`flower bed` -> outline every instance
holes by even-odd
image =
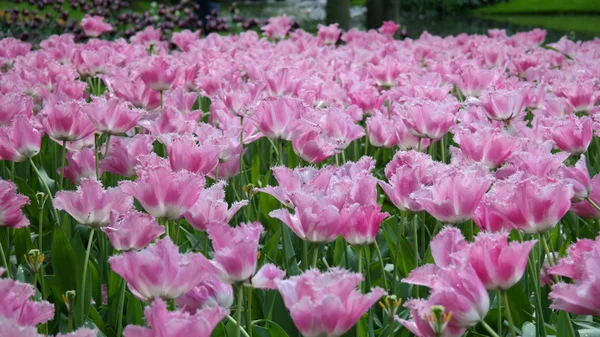
[[[161,32],[149,26],[126,40],[111,41],[95,39],[114,28],[99,17],[85,17],[80,26],[89,40],[75,44],[73,35],[55,35],[41,42],[39,50],[15,38],[0,40],[0,293],[0,337],[47,336],[307,336],[463,336],[569,336],[597,334],[599,253],[598,224],[600,209],[598,115],[599,41],[574,42],[565,38],[552,45],[544,45],[545,31],[539,30],[508,36],[502,30],[490,30],[488,36],[437,37],[424,33],[418,40],[393,40],[399,26],[389,21],[377,31],[340,31],[336,25],[320,26],[317,37],[301,30],[291,31],[291,17],[270,18],[261,37],[255,32],[199,38],[199,32],[181,31],[164,40]]]

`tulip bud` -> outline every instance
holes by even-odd
[[[67,311],[69,311],[70,312],[72,308],[72,304],[76,303],[74,301],[76,295],[76,291],[74,290],[69,290],[64,294],[62,295],[63,301],[66,307],[67,307]]]

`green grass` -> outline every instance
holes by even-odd
[[[508,0],[507,2],[485,7],[475,10],[476,13],[481,14],[524,14],[531,13],[531,14],[568,12],[571,13],[581,13],[600,12],[600,0]]]
[[[511,16],[503,15],[486,15],[484,18],[502,22],[508,22],[519,25],[540,27],[568,32],[572,32],[600,36],[600,16],[588,15],[570,15],[559,16],[537,15],[515,15]]]

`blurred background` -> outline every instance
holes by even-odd
[[[555,41],[565,35],[574,40],[588,40],[600,35],[600,0],[250,0],[237,2],[210,0],[159,1],[91,0],[0,0],[0,37],[12,36],[34,42],[53,34],[72,31],[78,39],[84,39],[77,22],[86,14],[103,16],[118,29],[106,38],[129,37],[149,25],[161,28],[164,34],[185,29],[201,29],[206,33],[233,33],[251,29],[258,31],[269,17],[286,14],[293,17],[296,22],[295,26],[310,32],[316,32],[318,24],[338,23],[343,28],[373,29],[380,27],[383,21],[391,20],[402,24],[402,37],[417,38],[424,30],[436,35],[485,34],[489,28],[506,29],[509,34],[539,27],[548,30],[547,42]]]

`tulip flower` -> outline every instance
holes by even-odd
[[[184,311],[193,314],[199,310],[207,308],[220,307],[224,309],[228,309],[234,304],[234,297],[233,288],[230,284],[221,282],[215,275],[207,274],[205,279],[203,280],[191,290],[176,300],[176,305]]]
[[[221,180],[210,187],[201,191],[198,200],[184,215],[185,218],[191,226],[197,230],[206,231],[214,225],[228,223],[238,211],[244,206],[248,205],[248,200],[244,200],[233,203],[229,209],[225,199],[225,189],[226,183]]]
[[[4,160],[16,162],[21,162],[33,157],[38,154],[40,150],[43,133],[36,129],[29,118],[19,115],[13,119],[9,127],[0,127],[0,160]]]
[[[83,111],[79,102],[74,101],[62,102],[48,105],[36,116],[44,131],[50,137],[58,141],[73,141],[81,139],[92,133],[96,130],[95,126]]]
[[[30,202],[29,198],[23,195],[17,193],[17,186],[11,181],[7,181],[0,179],[0,227],[22,228],[29,225],[29,220],[23,215],[22,208]]]
[[[114,249],[121,251],[138,250],[142,249],[165,232],[164,227],[160,225],[151,215],[135,211],[129,211],[123,214],[119,214],[118,212],[112,211],[110,215],[110,225],[102,228],[106,234]]]
[[[84,148],[78,151],[68,151],[66,155],[67,163],[68,163],[64,168],[64,176],[75,185],[80,185],[83,178],[96,178],[96,161],[95,150],[92,148]],[[61,175],[61,168],[57,169],[57,173]],[[102,170],[98,169],[98,174],[102,174]]]
[[[316,337],[320,336],[337,337],[348,331],[358,320],[378,299],[387,293],[381,288],[373,288],[369,294],[363,295],[357,288],[364,276],[339,269],[333,269],[327,272],[321,273],[315,269],[311,269],[298,276],[283,280],[275,281],[286,306],[290,312],[292,318],[301,334],[306,337]]]
[[[81,184],[76,191],[61,191],[57,192],[53,202],[56,209],[63,210],[70,214],[78,223],[95,228],[107,226],[110,222],[110,214],[112,210],[118,213],[124,213],[133,208],[133,198],[125,193],[119,188],[112,188],[104,189],[101,183],[94,178],[82,179]]]
[[[151,305],[146,308],[144,314],[150,328],[131,325],[127,326],[123,332],[125,337],[181,337],[186,336],[209,337],[218,323],[227,315],[228,311],[220,307],[214,307],[200,310],[192,314],[180,311],[168,311],[166,303],[161,299],[156,299]]]
[[[114,30],[110,24],[103,22],[104,17],[100,16],[94,16],[86,15],[81,21],[81,25],[84,31],[87,36],[95,38],[99,36],[105,32]]]
[[[9,279],[0,279],[0,322],[4,319],[14,321],[15,325],[36,327],[39,324],[44,323],[50,320],[54,317],[54,305],[46,301],[35,302],[29,299],[34,296],[35,291],[32,285]],[[4,269],[0,268],[0,276],[4,273]]]
[[[135,127],[138,121],[142,118],[144,111],[140,109],[133,108],[126,102],[114,97],[107,99],[100,97],[94,97],[91,103],[86,104],[81,107],[83,111],[95,125],[98,131],[110,134],[119,134],[124,133]]]
[[[99,169],[105,172],[110,172],[123,177],[133,177],[135,174],[135,167],[140,164],[138,157],[148,155],[154,150],[152,145],[153,139],[151,135],[137,135],[131,138],[111,137],[108,151],[108,155],[101,160],[99,165]]]
[[[202,254],[180,254],[178,248],[168,237],[157,241],[138,252],[132,251],[110,257],[108,261],[113,271],[125,279],[131,292],[140,300],[147,301],[160,298],[165,299],[176,299],[194,288],[198,283],[198,278],[213,269],[210,263]]]

